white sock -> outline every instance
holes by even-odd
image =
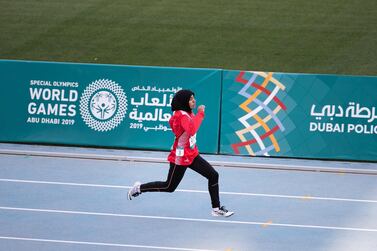
[[[213,211],[218,211],[219,209],[219,207],[215,207],[217,208],[213,208]]]

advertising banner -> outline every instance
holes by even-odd
[[[197,136],[199,149],[206,153],[216,153],[218,149],[219,118],[221,94],[221,70],[213,69],[197,69],[106,65],[17,61],[7,60],[0,60],[0,83],[2,90],[0,97],[0,102],[2,109],[0,113],[0,141],[7,142],[23,142],[42,143],[147,149],[169,150],[174,138],[168,123],[172,114],[170,104],[173,96],[178,90],[189,89],[193,90],[198,103],[206,104],[206,117]]]
[[[224,71],[220,143],[220,153],[259,156],[272,156],[354,160],[377,161],[377,77],[300,74],[290,74],[266,72],[240,71]]]

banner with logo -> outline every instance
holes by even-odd
[[[0,96],[0,102],[2,109],[0,113],[0,141],[7,142],[22,142],[43,143],[148,149],[169,150],[174,138],[168,123],[172,114],[170,104],[173,96],[178,90],[185,89],[194,90],[198,104],[206,104],[206,117],[197,136],[198,145],[201,151],[207,153],[216,153],[218,149],[218,139],[221,86],[221,70],[213,69],[196,69],[105,65],[37,62],[0,60],[0,84],[2,88]]]
[[[245,71],[224,71],[223,84],[222,112],[220,153],[256,156],[273,156],[315,158],[359,160],[377,161],[377,77],[340,76],[330,75],[292,74]]]

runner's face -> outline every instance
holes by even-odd
[[[194,109],[196,105],[196,101],[193,95],[191,95],[189,102],[190,109]]]

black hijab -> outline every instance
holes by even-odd
[[[171,103],[171,107],[172,111],[182,110],[187,112],[189,113],[193,112],[192,111],[189,105],[189,101],[192,95],[194,95],[194,93],[190,90],[179,90],[174,96]]]

